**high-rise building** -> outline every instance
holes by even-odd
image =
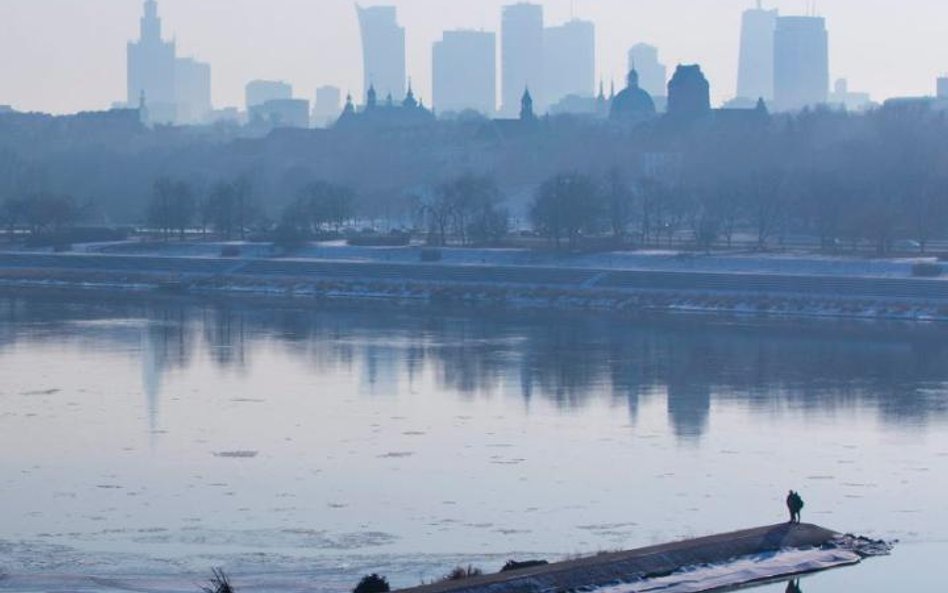
[[[249,113],[251,124],[268,126],[274,128],[308,128],[310,124],[310,105],[308,100],[300,99],[274,99],[252,106]]]
[[[545,28],[543,38],[543,50],[544,80],[542,96],[543,101],[539,105],[541,112],[546,107],[568,96],[592,97],[595,93],[596,82],[595,77],[596,58],[595,53],[595,26],[592,22],[574,19],[560,26]]]
[[[246,108],[249,113],[254,107],[264,104],[269,101],[280,100],[287,100],[292,99],[293,93],[293,89],[290,84],[280,81],[255,80],[248,83],[245,88]]]
[[[786,111],[794,111],[806,107],[825,103],[828,97],[829,87],[829,69],[828,34],[823,17],[791,16],[793,17],[778,17],[774,37],[774,105],[777,110]]]
[[[205,123],[212,110],[211,91],[211,69],[210,65],[191,58],[178,58],[175,63],[175,101],[177,108],[176,119],[178,123],[187,124],[198,124]]]
[[[852,91],[849,87],[848,80],[844,78],[836,79],[833,90],[829,95],[827,101],[830,106],[852,112],[860,112],[868,110],[873,104],[869,93]]]
[[[942,99],[948,99],[948,76],[942,76],[937,78],[936,85],[936,94],[937,98]]]
[[[774,97],[774,39],[778,14],[776,9],[770,10],[762,8],[759,0],[756,8],[743,12],[741,35],[737,90],[737,97],[755,100],[762,98],[769,103]]]
[[[315,100],[312,117],[313,123],[316,126],[321,127],[330,125],[338,119],[342,110],[342,94],[340,88],[333,86],[322,86],[316,89]]]
[[[628,68],[630,72],[634,70],[638,73],[639,87],[653,97],[665,97],[667,93],[667,67],[659,61],[657,48],[651,45],[640,43],[633,46],[628,53],[629,64]]]
[[[167,42],[162,39],[162,24],[158,14],[158,8],[156,0],[146,0],[144,4],[144,14],[140,22],[140,37],[138,41],[130,42],[127,47],[127,105],[136,106],[144,99],[147,104],[150,123],[173,123],[176,119],[176,91],[175,87],[176,51],[174,41]]]
[[[492,117],[496,109],[496,37],[494,33],[473,31],[445,31],[442,40],[436,42],[433,47],[433,107],[441,113],[456,112],[472,109]]]
[[[405,30],[397,23],[397,9],[393,6],[384,6],[364,7],[356,5],[361,30],[364,68],[364,93],[372,86],[380,96],[404,97],[406,89],[406,57]]]
[[[668,102],[667,109],[668,115],[677,119],[694,119],[711,113],[710,98],[710,86],[699,65],[679,65],[668,84]]]
[[[129,107],[142,106],[143,122],[154,124],[196,124],[205,123],[213,109],[211,101],[211,66],[191,58],[177,58],[175,42],[162,40],[162,23],[158,15],[158,6],[156,0],[145,0],[139,41],[129,42],[127,49],[127,95],[125,105]]]
[[[519,111],[525,90],[529,88],[532,99],[542,105],[544,32],[543,21],[543,7],[539,4],[519,3],[503,7],[501,39],[502,92],[501,111],[505,117],[514,117]]]

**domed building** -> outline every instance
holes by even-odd
[[[628,73],[627,86],[612,99],[609,118],[614,121],[635,123],[649,119],[656,115],[655,103],[649,93],[639,86],[639,78],[637,70],[633,69]]]

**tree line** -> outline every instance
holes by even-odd
[[[80,206],[75,198],[69,195],[40,192],[29,194],[23,197],[9,197],[0,202],[0,225],[7,230],[8,235],[12,237],[18,228],[24,228],[33,236],[45,233],[57,233],[77,222],[91,206]]]
[[[244,177],[215,183],[203,197],[199,197],[191,184],[185,181],[162,177],[155,181],[152,193],[147,205],[145,218],[151,230],[158,232],[165,240],[176,234],[183,240],[189,230],[200,229],[202,237],[206,237],[209,229],[213,229],[223,240],[246,239],[248,231],[262,221],[262,215],[254,200],[250,182]]]
[[[948,118],[936,111],[883,108],[863,116],[819,110],[735,124],[713,118],[675,130],[659,120],[628,131],[617,131],[602,123],[552,120],[539,123],[530,134],[497,136],[447,123],[426,135],[401,134],[397,143],[380,148],[373,138],[329,132],[289,151],[280,138],[229,144],[175,144],[156,135],[146,136],[149,148],[138,157],[111,143],[107,154],[89,146],[88,155],[56,152],[63,145],[23,131],[0,136],[0,224],[9,231],[49,233],[101,214],[97,219],[145,226],[165,239],[200,234],[230,239],[279,234],[299,239],[318,238],[364,228],[401,229],[425,236],[431,244],[486,245],[510,242],[513,235],[536,234],[563,250],[608,242],[619,246],[771,249],[804,237],[827,250],[866,248],[885,254],[901,241],[916,242],[921,252],[948,234]],[[82,205],[73,196],[96,196],[96,206]],[[123,175],[108,175],[119,166]],[[89,187],[111,187],[98,193]]]

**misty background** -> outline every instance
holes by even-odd
[[[216,106],[243,105],[244,84],[253,79],[281,79],[292,83],[298,96],[310,98],[318,85],[334,85],[362,97],[361,45],[353,0],[162,0],[160,7],[166,37],[178,39],[179,55],[199,57],[213,66],[213,101]],[[138,37],[141,0],[0,0],[0,89],[0,101],[21,110],[64,113],[105,108],[125,97],[126,43]],[[622,86],[627,65],[627,49],[635,42],[657,45],[666,64],[699,62],[712,84],[712,98],[717,104],[735,95],[741,11],[754,6],[753,0],[542,0],[548,24],[558,24],[574,16],[594,21],[597,27],[597,77]],[[826,17],[830,33],[831,79],[847,77],[852,87],[871,92],[876,101],[892,96],[932,94],[934,77],[948,69],[948,49],[941,44],[948,34],[948,4],[935,0],[824,0],[816,4],[816,13]],[[400,23],[406,28],[408,70],[418,94],[431,105],[431,47],[445,29],[464,28],[500,31],[501,6],[510,0],[366,0],[363,5],[392,4],[398,6]],[[764,7],[776,7],[784,14],[807,14],[812,3],[805,0],[763,1]]]

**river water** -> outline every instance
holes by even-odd
[[[833,529],[901,541],[893,556],[802,580],[802,591],[880,591],[938,585],[938,563],[948,550],[948,332],[937,326],[706,319],[691,317],[628,320],[514,313],[308,307],[206,302],[76,300],[0,295],[0,575],[0,589],[45,590],[129,586],[148,591],[190,591],[211,566],[224,566],[249,590],[349,590],[365,572],[383,572],[398,587],[438,578],[460,562],[495,571],[508,558],[562,558],[783,521],[786,489],[799,489],[806,500],[804,519]],[[102,577],[92,585],[76,576]],[[786,582],[761,591],[785,591]]]

